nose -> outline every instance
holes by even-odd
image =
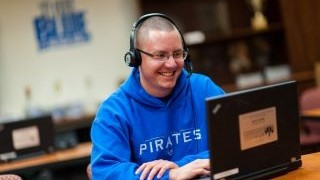
[[[176,60],[174,59],[172,54],[168,55],[166,62],[166,64],[177,64]]]
[[[166,62],[165,60],[165,65],[168,67],[176,67],[178,65],[177,62],[173,57],[173,55],[169,55],[167,58]]]

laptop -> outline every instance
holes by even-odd
[[[36,117],[28,118],[23,118],[11,120],[3,121],[3,119],[0,123],[0,162],[6,162],[12,160],[33,156],[50,152],[54,150],[54,127],[52,119],[50,115],[44,115]]]
[[[221,96],[206,98],[207,112],[207,117],[211,167],[211,179],[268,179],[288,172],[298,168],[302,165],[299,135],[299,119],[297,91],[297,86],[295,80],[256,88],[229,93]]]

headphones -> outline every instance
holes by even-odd
[[[143,22],[149,18],[157,16],[157,17],[161,17],[167,20],[173,24],[175,26],[179,33],[181,37],[182,41],[183,49],[188,52],[189,51],[186,45],[182,34],[179,30],[174,22],[167,16],[163,14],[159,13],[149,13],[151,14],[146,14],[140,17],[133,25],[130,36],[130,50],[125,53],[124,60],[127,65],[131,67],[138,67],[141,63],[141,55],[140,53],[135,47],[136,31]],[[184,67],[188,73],[188,78],[192,73],[193,69],[192,64],[190,57],[189,53],[184,61]]]

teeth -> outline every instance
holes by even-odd
[[[175,73],[172,71],[170,72],[160,72],[161,75],[166,76],[171,76]]]

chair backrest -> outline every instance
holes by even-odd
[[[315,63],[315,78],[317,86],[320,87],[320,62],[319,61]]]
[[[91,164],[90,163],[87,167],[86,171],[88,179],[91,180],[92,178]]]
[[[22,178],[20,176],[12,174],[2,174],[4,175],[0,175],[0,180],[22,180]]]
[[[300,100],[300,108],[302,111],[307,110],[308,110],[316,108],[320,108],[320,87],[316,87],[305,90],[301,95]]]
[[[319,151],[320,147],[320,122],[312,120],[305,118],[302,115],[301,122],[301,128],[303,133],[300,135],[300,139],[302,154],[306,154]],[[320,87],[313,87],[315,88],[308,89],[301,94],[300,101],[300,110],[303,111],[312,109],[316,108],[320,108]]]

